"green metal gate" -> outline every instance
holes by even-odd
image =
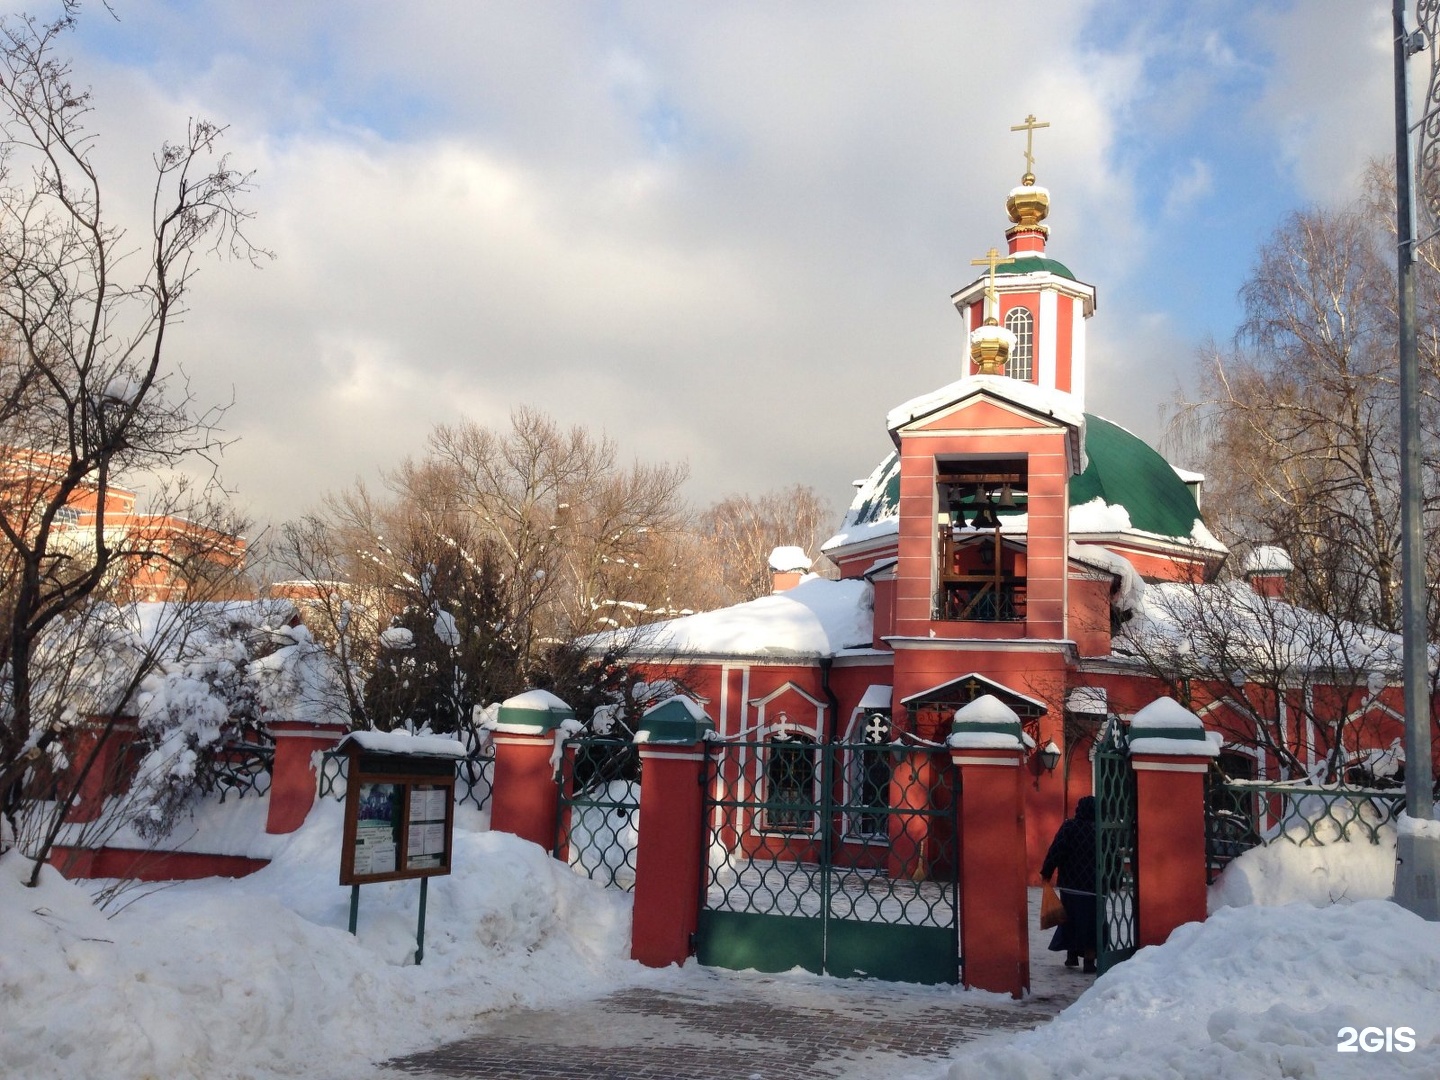
[[[707,758],[705,819],[708,831],[709,864],[696,937],[696,957],[706,965],[776,972],[798,967],[821,974],[926,983],[957,983],[960,975],[957,869],[959,775],[946,749],[890,743],[888,730],[873,729],[868,743],[822,745],[802,735],[775,734],[768,742],[714,744]]]
[[[559,777],[557,826],[553,855],[569,863],[575,870],[607,886],[634,891],[638,839],[640,762],[634,744],[628,740],[588,736],[565,739]]]
[[[1127,732],[1117,716],[1109,717],[1096,744],[1094,767],[1094,786],[1096,801],[1097,972],[1101,973],[1133,955],[1137,948],[1136,782],[1129,758]]]

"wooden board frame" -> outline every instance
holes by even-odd
[[[355,885],[447,875],[451,870],[453,843],[455,758],[355,750],[350,749],[340,871],[340,885]],[[357,841],[363,839],[362,794],[367,792],[389,802],[388,817],[365,820],[388,823],[394,843],[393,869],[370,873],[363,867],[357,870]],[[443,791],[443,845],[433,864],[410,866],[412,858],[429,858],[431,853],[412,856],[410,850],[412,810],[417,792]],[[441,823],[432,806],[430,815],[414,822],[434,825]],[[374,789],[388,786],[392,791],[383,795]]]

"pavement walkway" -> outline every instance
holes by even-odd
[[[655,986],[630,987],[566,1009],[517,1009],[486,1016],[463,1038],[440,1047],[381,1063],[380,1076],[438,1078],[504,1078],[508,1080],[794,1080],[811,1077],[841,1080],[900,1080],[904,1077],[936,1077],[957,1048],[978,1039],[1000,1038],[1044,1024],[1076,998],[1094,979],[1062,967],[1059,955],[1044,951],[1051,934],[1037,930],[1038,890],[1032,890],[1032,994],[1022,1001],[955,988],[825,978],[801,973],[774,975],[703,968],[692,963]]]

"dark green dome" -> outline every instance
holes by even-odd
[[[1022,256],[1014,259],[1014,261],[997,266],[996,271],[997,276],[1026,274],[1045,271],[1073,281],[1078,281],[1068,267],[1056,260],[1040,256]]]
[[[1085,471],[1069,480],[1069,505],[1076,508],[1099,498],[1110,505],[1126,509],[1133,529],[1172,538],[1190,541],[1196,520],[1201,516],[1192,491],[1158,452],[1129,431],[1100,417],[1086,413],[1085,448],[1088,461]],[[899,454],[892,452],[859,488],[841,529],[872,524],[898,516],[900,476]]]
[[[1083,472],[1069,480],[1069,500],[1072,508],[1083,505],[1098,497],[1108,504],[1121,506],[1127,511],[1134,529],[1159,535],[1187,540],[1191,539],[1195,521],[1201,516],[1193,493],[1161,455],[1134,434],[1103,418],[1086,413],[1085,449],[1089,464]]]

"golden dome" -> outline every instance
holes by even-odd
[[[1022,185],[1012,190],[1007,200],[1006,205],[1009,218],[1019,228],[1037,228],[1048,215],[1050,202],[1048,189],[1035,185],[1035,176],[1027,172],[1022,180]]]
[[[1004,375],[1008,358],[1016,343],[1016,337],[1011,331],[999,326],[993,316],[986,318],[985,322],[971,333],[971,357],[979,375]]]

